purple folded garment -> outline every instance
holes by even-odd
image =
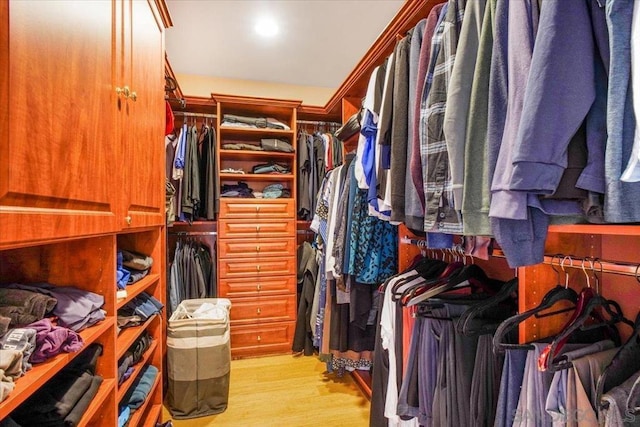
[[[27,326],[28,328],[36,330],[36,348],[29,360],[33,363],[40,363],[62,352],[67,352],[69,353],[79,351],[83,346],[83,339],[75,332],[66,328],[58,326],[54,326],[48,318],[46,318]]]

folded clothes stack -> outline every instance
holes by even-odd
[[[118,250],[117,255],[117,289],[125,289],[127,285],[134,284],[146,276],[149,272],[153,263],[153,259],[149,256],[126,250]]]
[[[221,192],[220,196],[223,197],[254,198],[253,189],[250,188],[247,183],[239,181],[237,185],[223,184],[221,188]]]
[[[287,174],[291,173],[290,167],[286,165],[283,165],[272,162],[253,166],[252,171],[255,174]]]
[[[140,373],[125,395],[120,403],[120,406],[118,422],[119,427],[124,426],[135,411],[140,408],[147,398],[158,374],[158,369],[152,365],[147,365]]]
[[[97,393],[103,378],[95,374],[98,358],[102,353],[102,347],[98,344],[92,344],[22,404],[12,412],[11,418],[17,425],[26,426],[76,426],[79,422]]]
[[[156,314],[160,313],[161,309],[165,306],[154,297],[144,292],[143,292],[130,301],[118,311],[117,319],[118,327],[121,329],[140,325]]]
[[[23,307],[42,307],[45,302],[31,303],[39,299],[35,295],[41,294],[52,298],[56,301],[53,308],[46,312],[58,317],[58,325],[78,332],[105,319],[105,313],[102,309],[104,302],[104,297],[95,293],[73,287],[57,286],[48,283],[20,284],[7,284],[0,288],[0,306],[4,306],[8,297],[17,298],[12,301],[23,301]],[[12,322],[12,325],[22,325],[40,320],[45,317],[40,315],[40,310],[37,317],[27,322]],[[18,294],[16,290],[28,291],[34,294],[30,296],[22,293]],[[49,308],[51,303],[49,299],[45,307]]]
[[[118,362],[118,379],[120,384],[126,380],[130,376],[134,369],[133,366],[138,364],[146,350],[151,346],[152,338],[146,330],[124,354]]]
[[[274,118],[258,118],[254,117],[229,114],[223,114],[222,126],[233,127],[258,128],[266,128],[284,130],[290,130],[290,127],[286,124]]]

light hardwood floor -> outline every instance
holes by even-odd
[[[369,425],[369,402],[362,394],[348,373],[339,379],[335,374],[325,374],[325,365],[314,356],[306,357],[294,357],[290,355],[276,356],[232,361],[228,409],[221,414],[188,420],[173,420],[174,427],[206,427],[211,426],[258,427],[269,427],[340,426],[357,427]],[[170,419],[170,414],[165,407],[163,416],[165,421]]]

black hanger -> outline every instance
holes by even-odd
[[[611,326],[617,323],[624,323],[634,328],[635,324],[624,317],[621,308],[618,303],[612,300],[608,300],[599,295],[594,295],[586,304],[574,321],[557,336],[548,347],[549,348],[545,363],[546,367],[551,373],[572,366],[572,362],[560,359],[556,360],[557,353],[563,348],[564,344],[572,333],[578,329],[582,330],[593,329],[604,326]],[[610,319],[585,327],[584,325],[587,320],[592,317],[593,311],[599,307],[603,308],[609,315]],[[615,344],[620,345],[619,341]]]
[[[487,324],[475,329],[472,328],[473,320],[491,308],[497,307],[501,304],[513,298],[513,294],[518,292],[518,277],[506,282],[505,282],[496,294],[472,306],[461,315],[456,323],[455,327],[457,332],[468,336],[479,335],[489,333],[495,330],[497,325]]]
[[[447,278],[445,282],[432,287],[409,299],[406,303],[407,306],[413,306],[448,291],[473,286],[482,286],[482,284],[489,282],[489,279],[481,268],[474,264],[469,265],[464,265],[453,272]]]

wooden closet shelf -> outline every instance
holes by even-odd
[[[157,340],[153,340],[149,348],[146,350],[141,359],[138,363],[134,365],[134,370],[130,377],[118,386],[117,397],[117,401],[120,402],[142,369],[147,363],[157,347]]]
[[[72,353],[62,353],[42,363],[33,365],[32,369],[25,373],[25,375],[15,381],[16,385],[14,389],[4,401],[0,403],[0,414],[8,414],[21,404],[33,393],[42,386],[79,354],[89,345],[94,342],[114,324],[114,317],[108,317],[100,323],[84,330],[79,333],[83,340],[84,344],[83,349],[78,352]]]
[[[133,284],[126,287],[127,297],[117,300],[117,309],[121,308],[142,292],[148,289],[152,285],[158,283],[160,276],[159,274],[149,274],[139,281]]]
[[[155,427],[156,425],[156,421],[158,420],[162,410],[162,405],[160,404],[153,404],[149,410],[148,415],[145,420],[143,427]]]
[[[161,375],[159,373],[156,377],[147,397],[144,402],[130,417],[128,425],[133,426],[139,426],[148,407],[158,386],[160,379]],[[154,425],[157,418],[155,419],[151,417],[149,412],[149,416],[146,417],[145,420],[154,420]]]
[[[136,340],[148,327],[155,319],[159,317],[158,315],[154,315],[141,325],[124,329],[117,337],[116,352],[116,359],[120,359]]]
[[[294,181],[294,174],[255,174],[247,173],[243,174],[229,173],[220,173],[220,179],[226,181]]]
[[[224,160],[259,161],[278,160],[290,160],[294,158],[296,154],[294,153],[283,152],[265,151],[237,150],[232,150],[220,149],[220,156],[224,158]]]
[[[627,225],[605,224],[600,224],[596,225],[592,224],[577,224],[573,225],[550,225],[547,232],[552,233],[581,234],[609,235],[640,236],[640,225]]]
[[[93,418],[96,414],[101,408],[107,398],[112,391],[115,386],[116,382],[114,379],[104,379],[96,395],[93,399],[82,418],[78,424],[78,427],[82,427],[89,426]]]

